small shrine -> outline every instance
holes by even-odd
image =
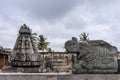
[[[25,67],[27,69],[30,67],[34,68],[35,67],[39,67],[40,65],[40,59],[39,55],[40,55],[37,50],[36,46],[34,44],[34,42],[33,42],[30,28],[24,24],[24,25],[21,26],[19,32],[15,45],[13,49],[12,59],[11,62],[11,66],[19,68],[20,67],[24,67],[22,71],[25,72],[27,72],[26,70],[24,71]],[[31,71],[27,71],[29,72],[31,72]]]

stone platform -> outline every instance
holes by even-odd
[[[29,73],[1,73],[0,76],[0,80],[120,80],[120,74],[51,74],[53,75],[38,73],[34,73],[36,74],[32,73],[33,74]]]

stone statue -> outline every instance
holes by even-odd
[[[76,52],[77,54],[77,59],[73,64],[73,73],[112,73],[117,72],[118,67],[117,60],[117,48],[102,40],[96,40],[84,41],[78,42],[77,38],[73,37],[72,40],[70,40],[65,43],[65,47],[66,51],[71,52]]]

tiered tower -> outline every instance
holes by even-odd
[[[31,67],[39,67],[40,65],[40,59],[37,49],[34,44],[34,42],[33,42],[30,28],[24,24],[25,25],[23,25],[20,27],[19,34],[17,39],[13,50],[13,54],[11,62],[11,65],[14,67],[25,67],[22,69],[26,68],[27,69]],[[24,73],[26,71],[25,69]]]

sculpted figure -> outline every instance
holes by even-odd
[[[78,42],[77,38],[73,37],[72,40],[70,40],[65,43],[65,47],[66,51],[71,52],[76,52],[77,54],[77,58],[73,64],[73,73],[110,73],[117,72],[118,67],[117,60],[117,48],[102,40],[94,40],[84,41]]]

